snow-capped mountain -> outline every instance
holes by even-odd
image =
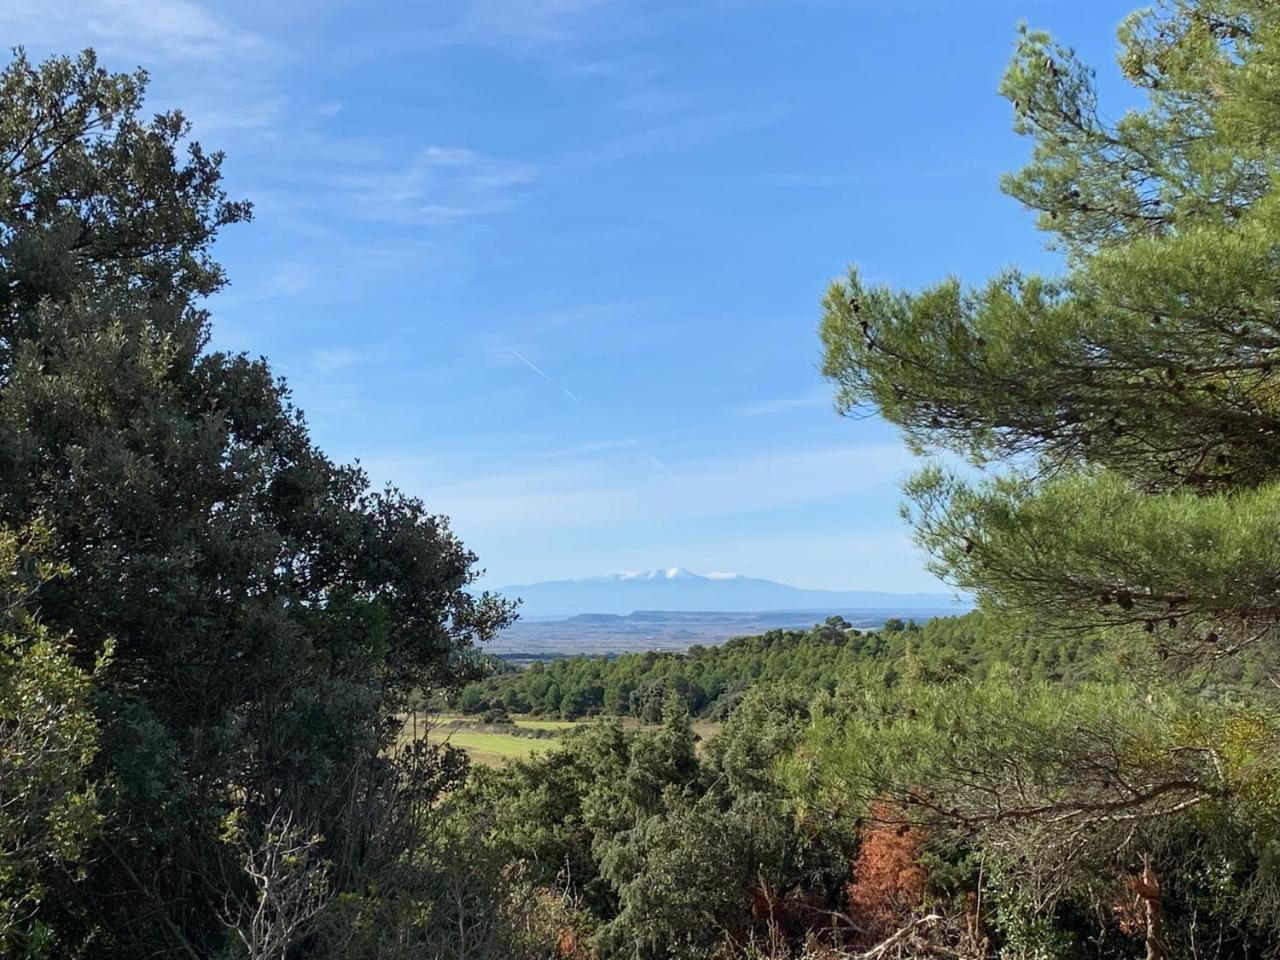
[[[565,617],[588,613],[625,615],[639,610],[670,611],[747,612],[797,610],[834,612],[864,610],[891,611],[906,614],[926,611],[930,613],[964,610],[968,605],[945,593],[890,593],[886,592],[811,590],[733,573],[697,574],[679,567],[644,571],[618,572],[584,578],[508,586],[498,591],[505,596],[522,599],[521,614],[526,617]]]
[[[573,583],[607,581],[626,581],[639,580],[652,581],[657,580],[736,579],[740,576],[735,573],[712,573],[705,575],[696,574],[679,567],[642,571],[619,571],[575,580],[554,582],[569,582]]]

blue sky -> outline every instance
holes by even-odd
[[[229,192],[256,202],[255,222],[227,230],[216,249],[233,282],[214,302],[215,346],[263,354],[287,377],[322,447],[423,498],[477,551],[493,585],[675,565],[762,576],[810,587],[903,590],[936,588],[897,517],[898,487],[913,461],[884,423],[837,418],[817,372],[819,301],[828,282],[855,261],[872,278],[911,288],[952,273],[975,281],[1009,264],[1055,269],[1028,215],[996,190],[997,176],[1026,156],[995,89],[1020,19],[1051,29],[1099,67],[1104,87],[1121,94],[1113,61],[1115,27],[1133,1],[709,0],[682,3],[611,0],[434,0],[375,3],[288,0],[199,4],[190,0],[4,0],[0,31],[36,55],[94,45],[111,68],[148,67],[154,108],[183,106],[205,146],[226,149]]]

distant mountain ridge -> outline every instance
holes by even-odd
[[[506,597],[522,599],[521,614],[525,617],[571,617],[587,614],[626,616],[639,611],[740,613],[797,610],[892,610],[907,614],[919,611],[963,611],[971,606],[946,593],[898,593],[853,590],[849,591],[813,590],[731,573],[698,574],[679,567],[635,572],[619,572],[584,578],[508,586],[497,591]]]

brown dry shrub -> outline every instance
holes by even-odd
[[[928,873],[919,861],[924,839],[921,828],[907,824],[889,804],[877,803],[872,807],[870,820],[861,828],[859,851],[852,865],[853,879],[846,887],[850,914],[859,934],[858,939],[870,943],[878,942],[910,921],[922,905],[928,888]]]

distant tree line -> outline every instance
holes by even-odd
[[[1054,680],[1077,677],[1098,667],[1094,660],[1101,647],[1096,640],[1069,635],[1051,641],[987,629],[985,615],[976,610],[963,616],[934,618],[922,625],[894,617],[877,630],[859,630],[837,615],[807,631],[773,630],[760,635],[736,638],[717,646],[694,645],[684,654],[648,652],[608,656],[579,656],[534,662],[525,669],[508,668],[465,686],[452,705],[466,713],[477,714],[498,706],[511,713],[529,713],[575,719],[599,715],[633,717],[656,723],[673,702],[693,716],[724,719],[754,685],[775,685],[809,693],[833,691],[843,678],[877,664],[885,667],[889,683],[903,673],[940,679],[985,675],[996,664],[1011,664],[1028,678]]]

